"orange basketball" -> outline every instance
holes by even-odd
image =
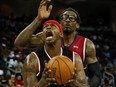
[[[47,66],[49,66],[49,67],[52,71],[52,73],[50,73],[49,77],[54,77],[59,85],[67,83],[70,79],[72,79],[74,71],[75,71],[73,63],[68,57],[64,56],[56,56],[54,57],[48,62]]]

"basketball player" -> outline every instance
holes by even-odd
[[[75,73],[76,77],[77,78],[74,78],[72,82],[69,83],[67,87],[89,87],[84,70],[82,62],[80,57],[77,53],[73,52],[70,51],[66,49],[61,47],[62,30],[61,26],[60,25],[57,21],[53,20],[49,20],[45,22],[43,26],[43,30],[45,37],[45,45],[37,50],[38,51],[31,52],[26,58],[25,63],[24,61],[23,71],[23,75],[25,86],[26,87],[64,87],[63,85],[57,86],[59,85],[53,85],[53,83],[57,84],[57,82],[55,82],[55,78],[48,78],[47,75],[53,71],[48,69],[45,65],[46,61],[47,63],[51,58],[52,60],[52,57],[59,55],[64,55],[68,57],[72,60],[74,65],[76,68],[77,73]],[[52,85],[48,85],[52,82],[53,82]],[[44,69],[45,67],[45,71]]]
[[[101,81],[101,75],[98,61],[96,57],[96,52],[95,47],[92,41],[91,40],[86,38],[79,35],[78,34],[76,30],[78,30],[80,26],[80,17],[78,13],[73,9],[71,8],[69,8],[65,10],[61,16],[60,21],[61,19],[61,24],[63,28],[63,35],[62,46],[69,49],[69,50],[74,51],[80,55],[83,63],[85,66],[85,68],[87,64],[87,69],[91,77],[89,81],[90,81],[90,86],[93,87],[98,87],[100,85]],[[18,36],[15,41],[15,46],[18,47],[23,47],[27,48],[36,47],[40,46],[45,43],[44,38],[44,33],[42,32],[35,35],[32,35],[35,31],[39,25],[42,21],[44,19],[48,18],[50,14],[52,9],[52,5],[49,6],[47,11],[47,5],[50,0],[42,0],[39,7],[38,11],[38,15],[37,16],[32,23],[23,30]]]
[[[76,11],[72,8],[67,8],[63,13],[60,18],[60,22],[62,26],[63,30],[63,35],[62,46],[68,48],[68,49],[77,53],[81,56],[83,63],[86,69],[86,65],[88,70],[89,76],[90,78],[89,79],[90,87],[99,87],[99,86],[101,83],[101,74],[100,70],[99,63],[96,57],[96,52],[95,47],[92,41],[91,40],[79,35],[77,31],[79,29],[80,25],[80,17],[77,11]]]

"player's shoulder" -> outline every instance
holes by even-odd
[[[91,53],[95,52],[95,44],[93,43],[94,42],[89,39],[86,39],[86,53],[89,54],[93,54]]]
[[[27,55],[26,60],[27,62],[32,63],[33,63],[37,61],[37,57],[35,52],[31,52],[31,53]]]
[[[31,57],[36,57],[36,53],[34,52],[32,52],[28,55]]]
[[[93,41],[88,38],[84,37],[85,36],[78,35],[79,38],[83,38],[86,42],[86,48],[89,47],[91,48],[92,47],[93,49],[94,45]]]
[[[93,41],[88,38],[86,38],[86,44],[87,46],[92,45],[94,45]]]
[[[23,67],[24,65],[23,70],[25,72],[34,72],[34,73],[38,71],[38,62],[36,57],[34,53],[32,52],[29,54],[28,54],[24,62],[24,63]]]
[[[81,38],[87,38],[81,35],[76,35]]]

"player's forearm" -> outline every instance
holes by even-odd
[[[90,87],[87,79],[85,75],[82,74],[81,73],[71,85],[71,87]],[[81,75],[81,76],[80,77],[80,75]]]
[[[91,79],[90,77],[90,87],[99,87],[100,83],[101,85],[101,81],[102,75],[100,69],[99,62],[94,62],[96,63],[88,64],[87,68],[88,66],[88,70],[91,75],[93,75]]]
[[[45,79],[44,81],[40,80],[34,87],[48,87],[48,84],[47,86]]]
[[[101,79],[99,77],[95,76],[94,75],[92,79],[91,77],[89,84],[90,84],[90,87],[99,87],[101,83]]]
[[[47,85],[45,81],[46,80],[42,80],[38,81],[35,75],[36,74],[33,74],[29,72],[27,73],[23,72],[23,77],[24,83],[24,87],[47,87]],[[28,70],[27,69],[27,71],[28,71]]]
[[[15,47],[22,47],[29,43],[29,41],[32,36],[32,35],[41,23],[43,21],[41,20],[40,20],[36,17],[33,22],[29,25],[19,34],[15,40],[15,44],[14,42]]]
[[[74,82],[69,86],[74,87],[90,87],[89,84],[85,83],[81,83],[77,81]]]

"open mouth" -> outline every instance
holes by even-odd
[[[46,33],[46,39],[50,39],[53,38],[53,35],[51,31],[47,32]]]

